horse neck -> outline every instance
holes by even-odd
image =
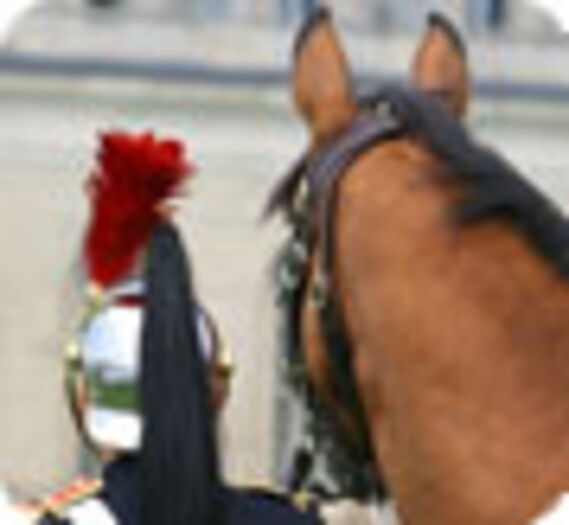
[[[440,210],[447,203],[435,190],[395,203],[404,190],[390,167],[391,183],[383,178],[381,190],[355,177],[345,185],[340,207],[339,252],[351,254],[340,259],[340,283],[347,323],[355,345],[356,373],[378,455],[409,524],[520,524],[539,513],[561,489],[569,488],[569,330],[566,315],[569,304],[568,286],[505,224],[494,222],[462,230],[442,228]],[[378,225],[386,225],[379,236]]]

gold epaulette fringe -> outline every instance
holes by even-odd
[[[30,517],[36,519],[45,515],[51,515],[61,517],[65,515],[65,511],[71,506],[79,503],[97,494],[103,488],[102,480],[98,479],[79,478],[64,489],[53,494],[42,500],[28,503],[19,506],[20,510]]]

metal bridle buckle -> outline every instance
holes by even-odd
[[[313,300],[318,310],[321,310],[325,308],[329,300],[330,290],[330,280],[327,274],[320,268],[316,270],[316,271],[313,283],[313,287],[312,294]]]

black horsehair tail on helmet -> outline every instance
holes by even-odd
[[[218,525],[222,523],[219,506],[214,501],[220,483],[214,426],[214,418],[210,402],[205,362],[200,350],[194,312],[195,300],[191,276],[180,237],[174,226],[164,221],[156,227],[151,240],[146,269],[147,305],[142,336],[142,374],[140,388],[143,422],[143,432],[141,456],[141,525]]]

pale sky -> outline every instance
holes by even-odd
[[[566,0],[531,0],[531,3],[549,13],[556,18],[558,22],[564,31],[569,31],[569,2]]]

